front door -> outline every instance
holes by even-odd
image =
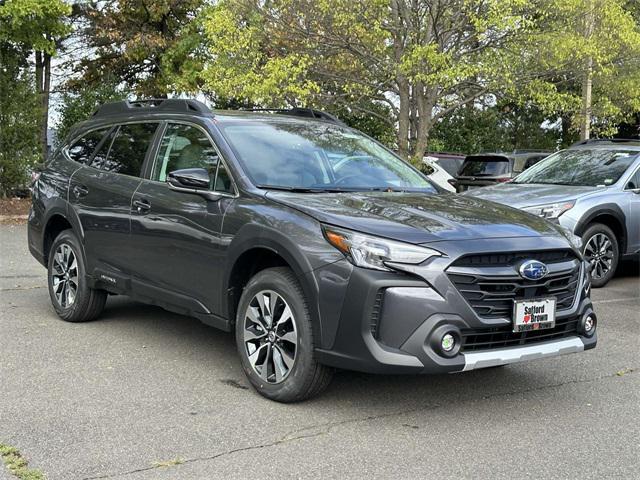
[[[635,253],[640,251],[640,166],[626,183],[624,190],[625,201],[626,205],[625,213],[627,225],[628,241],[627,254]]]
[[[196,125],[180,123],[169,123],[166,127],[148,180],[143,180],[133,198],[131,214],[132,243],[136,249],[131,268],[135,271],[132,288],[139,296],[146,297],[174,310],[200,314],[217,313],[223,264],[220,234],[224,213],[233,200],[233,186],[216,147],[204,129]],[[210,200],[197,194],[180,192],[170,189],[166,181],[168,173],[185,168],[205,168],[210,172],[211,190],[223,194],[218,200]]]

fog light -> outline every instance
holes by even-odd
[[[452,351],[454,349],[455,345],[455,337],[451,334],[450,333],[446,333],[442,338],[441,343],[441,347],[443,351],[448,353]]]
[[[588,337],[591,337],[595,334],[597,326],[597,317],[592,310],[588,310],[583,316],[580,321],[579,325],[578,332]]]
[[[595,327],[595,320],[593,316],[589,315],[585,320],[584,325],[584,329],[585,333],[590,334],[593,330]]]

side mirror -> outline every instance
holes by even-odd
[[[167,180],[170,186],[178,188],[197,189],[203,189],[208,190],[210,185],[210,178],[207,170],[200,168],[191,168],[187,169],[181,169],[168,173]]]
[[[209,172],[203,168],[191,168],[187,169],[182,169],[171,172],[167,175],[167,182],[171,190],[187,193],[199,194],[208,199],[213,201],[217,200],[222,196],[210,190],[210,179]]]

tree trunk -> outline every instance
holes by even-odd
[[[580,130],[580,140],[586,140],[590,138],[591,109],[592,103],[592,86],[593,64],[593,58],[590,54],[586,61],[582,87],[582,106]],[[594,21],[594,10],[595,6],[592,1],[588,1],[586,6],[587,10],[587,14],[585,18],[585,28],[584,33],[587,40],[593,35]]]
[[[51,55],[47,53],[43,53],[43,65],[44,73],[42,94],[41,131],[41,136],[43,161],[46,161],[48,156],[48,120],[50,96],[51,74]]]
[[[418,109],[417,141],[412,156],[415,161],[421,160],[424,156],[427,150],[430,130],[432,125],[432,120],[433,108],[435,101],[434,97],[435,91],[433,87],[426,88],[420,81],[415,87],[416,97],[416,102]]]
[[[51,72],[51,57],[47,52],[35,51],[35,65],[36,91],[40,98],[40,104],[41,110],[39,113],[39,133],[38,137],[41,148],[42,161],[46,161],[48,152],[47,141],[48,118]]]
[[[403,75],[398,76],[399,98],[400,102],[398,116],[398,130],[397,134],[398,150],[399,154],[404,158],[408,158],[409,154],[409,142],[410,110],[410,102],[409,83]]]

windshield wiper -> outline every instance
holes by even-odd
[[[337,193],[350,192],[351,190],[336,188],[323,188],[301,187],[280,186],[272,185],[255,185],[259,188],[270,190],[274,190],[285,191],[295,193]]]

